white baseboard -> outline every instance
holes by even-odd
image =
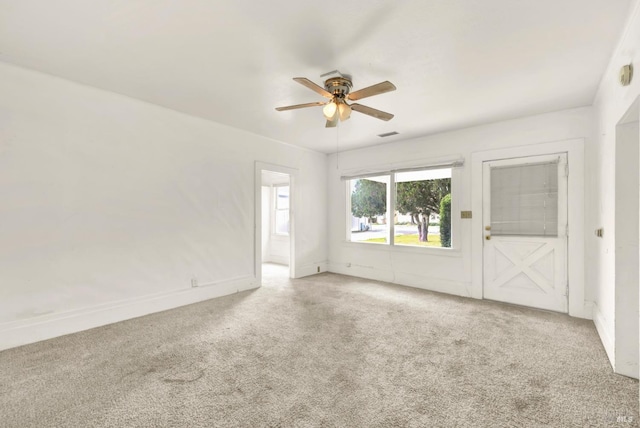
[[[331,263],[329,266],[329,272],[386,282],[448,294],[473,298],[482,298],[481,290],[473,290],[470,282],[463,282],[453,281],[419,275],[397,272],[385,271],[373,268],[365,268],[357,266],[346,266],[345,264]]]
[[[612,367],[615,371],[615,348],[614,335],[608,326],[604,317],[598,307],[594,302],[593,307],[593,319],[595,326]]]
[[[207,284],[203,284],[197,287],[155,294],[66,312],[49,314],[28,319],[0,324],[0,350],[7,349],[89,329],[178,307],[259,287],[254,277],[248,276]]]
[[[325,261],[316,263],[302,266],[296,266],[295,273],[295,278],[300,278],[320,273],[327,272],[328,268],[327,267],[327,263],[328,262]]]

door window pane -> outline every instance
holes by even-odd
[[[491,235],[557,236],[558,232],[558,163],[554,162],[498,167],[491,167]]]

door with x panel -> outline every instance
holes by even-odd
[[[566,313],[568,309],[567,248],[568,225],[567,220],[567,191],[568,169],[566,153],[491,161],[485,162],[483,166],[483,218],[484,228],[483,267],[483,297],[489,299]]]

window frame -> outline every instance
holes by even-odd
[[[360,246],[365,245],[369,248],[388,251],[395,251],[413,253],[432,253],[440,255],[459,256],[461,251],[460,226],[459,201],[461,193],[459,187],[462,180],[462,171],[463,161],[440,165],[426,165],[403,169],[343,177],[345,193],[345,244]],[[433,170],[438,169],[451,169],[451,247],[437,247],[397,244],[395,242],[395,226],[393,221],[388,223],[388,229],[387,242],[377,243],[351,240],[351,181],[371,177],[378,177],[385,176],[389,177],[387,200],[387,213],[392,217],[396,209],[396,181],[395,174],[400,172]]]

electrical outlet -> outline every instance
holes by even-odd
[[[191,279],[191,286],[194,287],[198,287],[198,282],[197,277],[196,279],[195,277]]]

